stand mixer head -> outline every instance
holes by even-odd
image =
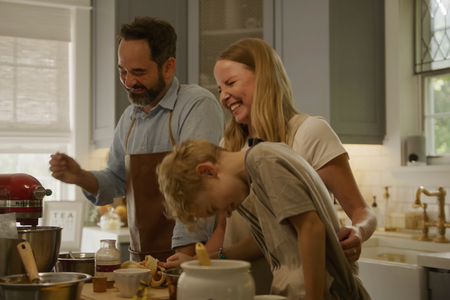
[[[43,198],[52,194],[51,189],[45,189],[37,179],[30,175],[22,173],[18,173],[16,174],[0,174],[0,214],[11,213],[16,213],[17,222],[20,222],[21,225],[27,225],[38,226],[38,219],[42,217],[43,207]]]

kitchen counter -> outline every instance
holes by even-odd
[[[103,293],[93,293],[93,283],[84,283],[83,288],[80,300],[112,300],[131,299],[123,297],[118,290],[114,288],[107,289],[107,291]],[[157,288],[159,289],[149,288],[148,291],[148,300],[154,300],[159,299],[168,300],[169,296],[168,287],[164,288]],[[143,298],[138,298],[141,299]]]
[[[81,252],[96,253],[100,248],[100,240],[105,239],[112,239],[116,240],[116,248],[120,251],[121,255],[121,263],[130,260],[129,255],[128,248],[130,244],[130,235],[128,227],[121,227],[120,229],[112,230],[105,230],[98,226],[92,227],[84,227],[83,229],[81,247]]]
[[[430,253],[422,254],[418,255],[417,262],[418,265],[424,267],[430,268],[443,269],[450,270],[450,252],[444,252],[442,253]]]

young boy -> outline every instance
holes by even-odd
[[[271,266],[274,277],[271,293],[286,296],[290,299],[370,299],[357,274],[357,265],[348,263],[336,235],[340,225],[330,196],[324,184],[318,175],[306,161],[285,144],[264,142],[252,147],[246,152],[229,152],[205,140],[193,140],[179,143],[157,168],[161,192],[165,195],[167,214],[192,228],[197,224],[197,219],[219,214],[230,216],[235,210],[243,216],[251,227],[252,234]]]

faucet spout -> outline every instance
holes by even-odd
[[[422,186],[420,186],[416,193],[415,203],[413,205],[414,208],[423,207],[422,203],[421,202],[421,196],[422,192],[426,189]]]
[[[435,242],[442,243],[449,243],[450,241],[445,237],[445,233],[446,227],[450,227],[450,223],[446,223],[445,210],[445,201],[446,191],[440,186],[437,192],[430,192],[422,186],[416,191],[416,197],[415,202],[413,205],[414,208],[420,207],[424,208],[424,218],[423,223],[424,227],[423,231],[424,233],[424,237],[427,235],[429,226],[436,226],[438,229],[439,237],[435,239]],[[436,196],[438,199],[438,222],[429,222],[428,217],[426,213],[427,204],[421,202],[421,195],[422,193],[428,196]]]

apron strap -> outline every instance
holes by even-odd
[[[170,113],[169,122],[169,130],[171,141],[174,148],[176,144],[175,141],[174,137],[172,132],[171,123],[173,113],[173,109]]]
[[[136,120],[136,118],[134,118],[131,124],[128,132],[126,141],[125,154],[127,154],[127,149],[129,136],[131,132],[133,126]]]

